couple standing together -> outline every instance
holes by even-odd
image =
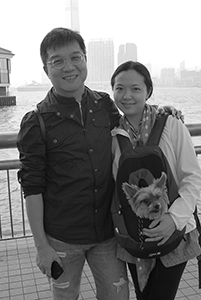
[[[193,213],[200,194],[201,172],[190,136],[184,124],[176,118],[169,116],[159,145],[167,157],[178,185],[179,197],[174,203],[157,229],[165,241],[176,228],[181,229],[186,226],[186,249],[190,249],[185,255],[174,252],[156,260],[156,264],[151,273],[144,289],[140,290],[136,272],[136,259],[119,246],[115,239],[111,211],[111,204],[114,187],[115,167],[113,163],[117,162],[118,145],[113,129],[119,126],[129,134],[134,145],[139,137],[144,144],[153,126],[158,110],[146,103],[153,91],[152,81],[149,73],[145,66],[137,62],[125,62],[117,68],[111,78],[111,84],[116,105],[107,93],[94,91],[84,85],[87,75],[87,58],[84,40],[79,33],[66,28],[55,28],[45,36],[40,46],[40,53],[44,69],[53,86],[44,99],[37,106],[45,124],[46,132],[46,141],[43,140],[38,120],[34,111],[27,112],[22,120],[17,140],[17,145],[20,155],[21,168],[18,173],[19,182],[21,183],[26,201],[27,212],[37,251],[37,265],[51,280],[53,299],[62,300],[75,300],[79,298],[81,278],[84,265],[86,260],[94,276],[98,300],[129,300],[129,290],[126,261],[130,270],[138,300],[174,300],[181,277],[188,260],[201,254],[197,241],[197,235]],[[51,266],[53,261],[57,261],[64,271],[58,279],[51,278]],[[151,239],[153,228],[146,235]],[[143,113],[148,117],[142,119]],[[123,117],[117,108],[122,111]]]

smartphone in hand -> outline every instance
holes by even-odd
[[[51,274],[52,278],[57,279],[58,279],[61,274],[63,273],[63,269],[62,268],[57,261],[53,261],[51,268]]]

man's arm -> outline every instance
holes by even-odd
[[[41,271],[49,277],[51,277],[51,266],[53,261],[57,261],[60,265],[62,263],[61,262],[56,252],[49,244],[44,230],[43,219],[44,212],[43,207],[43,201],[42,194],[37,194],[39,195],[31,195],[26,197],[26,206],[29,223],[33,234],[35,245],[37,249],[37,255],[36,260],[37,264]]]

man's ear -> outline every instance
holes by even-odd
[[[47,76],[49,77],[48,74],[47,66],[43,66],[43,69]]]

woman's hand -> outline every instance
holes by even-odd
[[[175,224],[170,214],[168,213],[166,213],[158,219],[153,221],[150,225],[149,228],[144,228],[143,230],[143,234],[147,236],[148,238],[145,239],[146,242],[152,242],[161,241],[157,244],[159,245],[161,245],[163,244],[168,240],[175,230],[176,228]]]

